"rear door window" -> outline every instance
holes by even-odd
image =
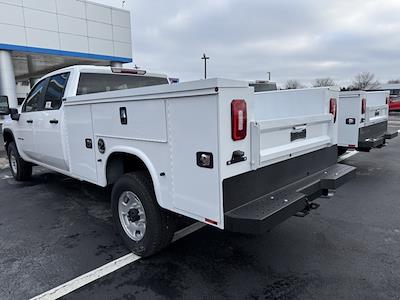
[[[64,74],[59,74],[51,77],[49,81],[45,97],[44,109],[47,110],[57,110],[61,107],[64,94],[67,82],[69,77],[69,73],[62,73]]]
[[[82,95],[103,92],[136,88],[148,86],[160,85],[169,83],[167,78],[146,76],[134,75],[101,74],[95,73],[81,73],[78,86],[77,95]]]

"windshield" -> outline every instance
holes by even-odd
[[[169,83],[167,78],[146,76],[134,75],[107,74],[91,73],[81,73],[78,86],[77,95],[82,95],[103,92],[135,88],[158,85],[167,84]]]

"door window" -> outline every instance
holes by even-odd
[[[68,80],[69,74],[70,73],[65,73],[57,75],[56,75],[50,78],[45,97],[44,109],[47,110],[57,110],[61,107],[65,89]]]
[[[44,81],[39,82],[29,94],[26,101],[25,102],[22,109],[22,112],[31,112],[40,110],[40,106],[41,100],[43,96],[46,85],[47,80],[42,80]]]

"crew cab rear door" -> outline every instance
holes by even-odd
[[[63,122],[62,105],[65,88],[69,77],[69,72],[55,75],[49,78],[43,100],[43,108],[39,115],[38,113],[37,119],[34,125],[35,135],[35,149],[39,156],[39,161],[47,165],[63,170],[68,170],[65,148],[63,136]]]

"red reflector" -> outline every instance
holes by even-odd
[[[362,100],[362,114],[365,114],[366,112],[366,100],[364,97]]]
[[[330,113],[332,114],[334,119],[334,123],[336,122],[337,114],[337,102],[335,98],[331,98],[330,101]]]
[[[245,138],[247,134],[247,106],[245,100],[233,100],[231,104],[231,119],[232,135],[232,139],[235,141],[241,140]]]
[[[206,222],[210,224],[217,225],[218,223],[218,222],[205,218],[205,222]]]

